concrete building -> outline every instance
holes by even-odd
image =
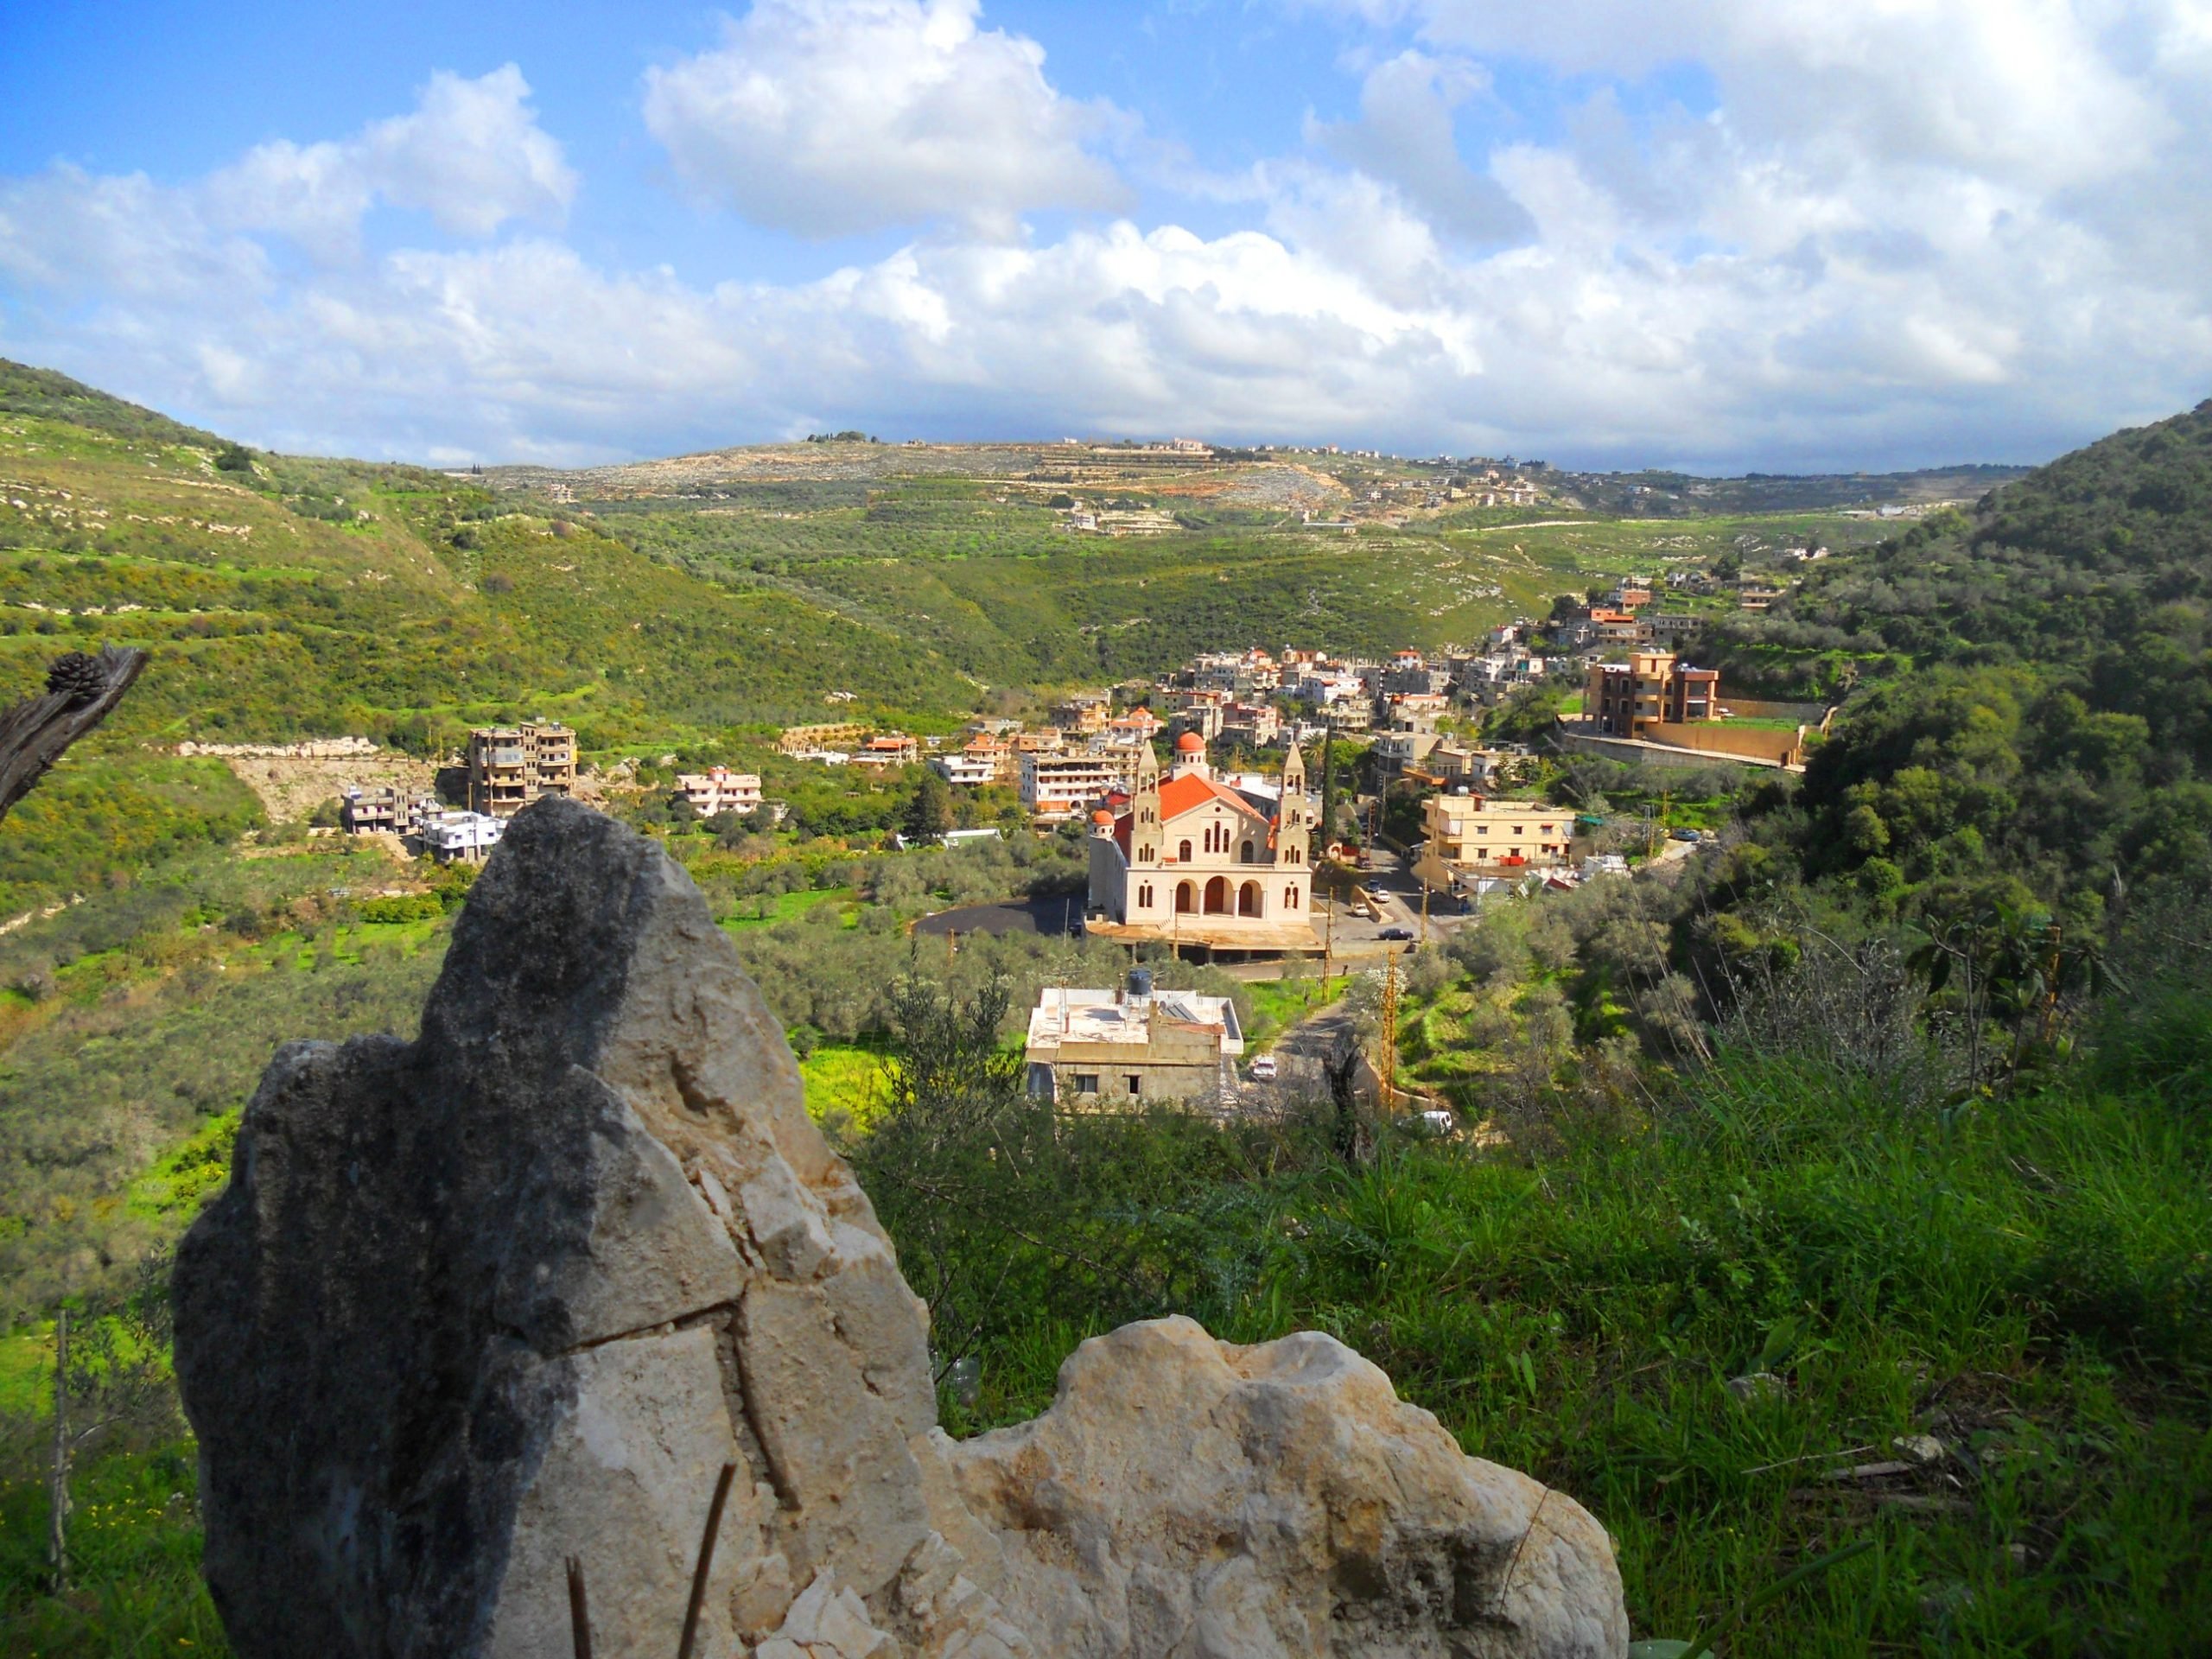
[[[1583,712],[1600,734],[1624,738],[1646,737],[1653,728],[1717,721],[1719,717],[1717,671],[1684,666],[1672,652],[1637,652],[1624,662],[1600,663],[1590,667],[1586,687]]]
[[[575,734],[569,727],[555,722],[525,722],[513,727],[480,728],[471,731],[467,752],[468,808],[473,812],[499,818],[508,817],[543,795],[572,795],[575,783],[576,753]]]
[[[1125,788],[1142,764],[1152,757],[1149,747],[1139,751],[1115,750],[1080,753],[1025,753],[1020,756],[1020,798],[1023,805],[1039,824],[1053,824],[1087,810],[1117,788]]]
[[[1458,874],[1476,871],[1558,866],[1567,861],[1573,824],[1573,809],[1541,803],[1496,800],[1475,792],[1456,792],[1428,798],[1423,804],[1423,825],[1427,841],[1415,873],[1436,885],[1444,885]]]
[[[919,742],[909,734],[896,732],[877,733],[869,737],[850,753],[851,763],[861,766],[879,767],[906,766],[918,762],[921,753]]]
[[[996,757],[972,753],[965,750],[956,753],[933,755],[929,761],[930,766],[950,785],[972,787],[996,783],[1000,774]]]
[[[426,853],[438,863],[481,862],[503,837],[507,823],[502,817],[470,811],[444,812],[425,823],[419,833]]]
[[[1164,782],[1148,750],[1143,753],[1127,811],[1093,813],[1087,931],[1121,942],[1154,941],[1241,951],[1302,951],[1319,948],[1310,919],[1311,839],[1318,808],[1306,790],[1303,759],[1294,747],[1289,752],[1279,786],[1270,790],[1255,779],[1217,779],[1194,733],[1179,738],[1175,766]]]
[[[1154,991],[1149,970],[1138,969],[1120,989],[1045,988],[1030,1018],[1026,1054],[1029,1094],[1076,1109],[1135,1110],[1152,1102],[1224,1099],[1235,1092],[1235,1061],[1245,1047],[1233,1001],[1187,991]]]
[[[340,808],[341,828],[348,834],[399,833],[401,827],[401,808],[397,788],[387,785],[372,789],[354,785],[346,791]]]
[[[707,819],[724,812],[753,813],[761,805],[761,780],[758,774],[732,772],[727,766],[713,766],[702,773],[680,773],[675,781],[674,794],[688,802],[697,817]]]

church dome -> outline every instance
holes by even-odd
[[[1102,808],[1093,812],[1090,818],[1093,824],[1103,828],[1111,826],[1115,822],[1115,817],[1111,812]]]
[[[1178,738],[1176,746],[1179,753],[1188,755],[1200,753],[1205,748],[1204,740],[1196,731],[1187,731]]]

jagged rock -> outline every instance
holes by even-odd
[[[689,880],[652,844],[572,802],[545,801],[520,814],[469,899],[418,1038],[282,1049],[245,1115],[230,1186],[188,1236],[176,1268],[177,1371],[202,1450],[207,1580],[241,1658],[541,1655],[569,1651],[568,1559],[582,1562],[600,1659],[674,1653],[711,1494],[726,1464],[736,1471],[714,1553],[698,1654],[718,1659],[1046,1659],[1046,1656],[1612,1656],[1626,1648],[1620,1585],[1605,1534],[1567,1497],[1473,1459],[1349,1349],[1315,1335],[1238,1350],[1179,1319],[1128,1327],[1070,1358],[1055,1407],[1032,1424],[957,1446],[937,1430],[925,1319],[859,1186],[807,1117],[790,1052]]]

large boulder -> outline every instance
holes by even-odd
[[[281,1049],[245,1114],[229,1187],[188,1234],[176,1265],[176,1369],[202,1451],[207,1581],[242,1659],[563,1655],[571,1641],[568,1563],[581,1565],[599,1659],[675,1653],[715,1490],[734,1470],[712,1550],[696,1653],[719,1659],[1014,1659],[1014,1656],[1612,1656],[1626,1648],[1620,1585],[1606,1536],[1572,1499],[1473,1459],[1350,1349],[1315,1334],[1240,1350],[1179,1319],[1132,1326],[1084,1346],[1065,1366],[1055,1407],[1033,1423],[957,1445],[938,1430],[925,1317],[863,1193],[807,1116],[790,1052],[693,886],[654,845],[574,803],[549,799],[519,814],[470,898],[415,1043],[381,1038]]]

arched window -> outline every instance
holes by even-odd
[[[1195,890],[1193,882],[1186,880],[1179,883],[1175,893],[1174,910],[1179,914],[1191,914],[1195,909]]]
[[[1237,913],[1243,917],[1258,918],[1262,912],[1262,897],[1260,885],[1255,880],[1248,880],[1242,884],[1238,895]]]
[[[1154,901],[1154,890],[1149,883],[1140,886],[1138,892],[1138,905],[1141,909],[1150,909]]]
[[[1225,876],[1217,875],[1209,880],[1205,889],[1204,909],[1205,914],[1229,914],[1231,907],[1231,896],[1230,885]]]
[[[1238,862],[1249,865],[1255,861],[1254,842],[1249,839],[1241,842],[1238,853]]]
[[[1179,861],[1185,863],[1192,861],[1193,856],[1192,842],[1186,839],[1180,842],[1179,854]]]
[[[1294,885],[1285,887],[1285,905],[1287,909],[1294,910],[1299,907],[1300,897],[1300,888]]]
[[[1154,855],[1154,850],[1148,843],[1139,849],[1139,862],[1148,862],[1152,861]]]

